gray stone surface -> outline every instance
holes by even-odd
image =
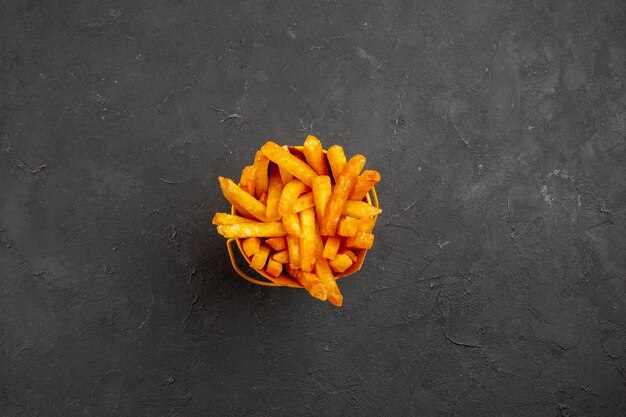
[[[626,4],[622,1],[291,2],[115,1],[27,1],[4,1],[0,10],[0,415],[5,416],[531,416],[626,416],[625,298],[626,258]],[[312,132],[326,144],[342,143],[349,154],[363,153],[383,177],[379,190],[384,212],[377,227],[377,242],[360,274],[340,281],[346,305],[339,309],[312,299],[301,290],[256,288],[233,274],[222,239],[209,222],[213,212],[227,208],[216,181],[217,174],[234,177],[265,140],[299,144]]]

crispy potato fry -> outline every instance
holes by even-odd
[[[283,190],[283,184],[281,180],[278,167],[274,164],[272,164],[269,169],[269,180],[267,196],[267,207],[266,216],[268,221],[276,221],[280,219],[278,208],[279,201]]]
[[[301,195],[295,202],[293,205],[292,210],[295,214],[305,210],[309,208],[314,208],[315,206],[314,200],[312,191]]]
[[[270,238],[265,240],[265,243],[269,245],[270,247],[276,251],[280,251],[286,249],[287,247],[286,238],[284,237],[278,237],[274,238]]]
[[[317,220],[316,218],[315,231],[315,257],[319,257],[322,256],[323,248],[324,248],[324,244],[319,228],[319,223],[318,225]]]
[[[341,243],[341,239],[334,236],[330,236],[326,241],[323,251],[322,256],[327,259],[334,259],[336,256]]]
[[[245,254],[246,256],[250,257],[260,251],[261,241],[261,239],[257,237],[251,237],[243,240],[242,246]]]
[[[332,190],[331,185],[331,180],[329,176],[323,175],[324,176],[319,176],[314,179],[312,185],[312,191],[315,205],[316,215],[319,223],[322,220],[329,200],[331,195]]]
[[[346,202],[341,215],[353,217],[361,219],[378,215],[378,214],[382,213],[382,210],[372,205],[362,201],[352,201],[350,200]]]
[[[282,223],[280,222],[270,222],[266,223],[256,222],[250,222],[246,223],[232,224],[221,225],[217,226],[217,232],[227,238],[237,238],[260,237],[276,237],[285,236],[287,233]]]
[[[259,220],[264,221],[266,220],[266,213],[267,209],[265,205],[251,195],[244,191],[231,180],[220,175],[219,180],[223,193],[227,199],[232,199],[233,202],[236,203]]]
[[[326,160],[321,143],[315,136],[309,135],[306,139],[303,146],[304,154],[307,162],[309,166],[313,168],[319,175],[328,175],[329,173],[328,167],[326,163]]]
[[[314,269],[315,263],[316,248],[315,233],[316,224],[315,219],[315,212],[313,208],[310,208],[299,213],[300,223],[302,230],[302,236],[300,239],[300,254],[301,268],[303,271],[310,272]]]
[[[259,198],[265,193],[267,193],[269,181],[268,172],[269,159],[259,150],[256,154],[254,163],[255,171],[254,181],[255,191],[257,198]]]
[[[366,161],[365,157],[361,155],[354,155],[346,165],[343,171],[337,180],[326,209],[321,225],[321,234],[328,236],[335,235],[336,229],[341,215],[343,211],[349,196],[353,189],[359,174],[364,166]]]
[[[269,246],[262,244],[259,251],[253,255],[250,266],[255,269],[259,270],[263,269],[266,263],[269,256],[270,250]]]
[[[289,182],[294,179],[293,174],[292,176],[289,172],[282,168],[279,168],[279,172],[282,183],[285,185]]]
[[[379,172],[372,170],[365,170],[358,178],[354,189],[349,198],[351,200],[355,200],[359,201],[363,200],[366,194],[379,182],[381,177]]]
[[[300,255],[299,238],[295,236],[291,235],[287,235],[287,240],[289,259],[289,264],[292,269],[300,269]]]
[[[357,230],[359,223],[359,219],[348,216],[340,219],[337,229],[337,235],[348,237],[354,236],[357,232]]]
[[[329,261],[329,265],[332,271],[338,274],[345,272],[353,263],[352,259],[348,255],[344,254],[339,254],[334,260]]]
[[[288,250],[284,250],[276,252],[272,255],[272,259],[282,264],[283,264],[289,263],[289,254]]]
[[[318,174],[308,165],[274,142],[268,141],[262,146],[261,150],[265,156],[282,168],[286,170],[294,176],[299,179],[307,185],[311,186],[313,180]]]
[[[333,305],[337,306],[341,306],[343,301],[343,297],[338,287],[334,277],[333,273],[330,268],[326,259],[322,257],[318,257],[315,261],[315,273],[320,279],[322,283],[326,288],[327,292],[327,298]]]
[[[343,171],[347,161],[344,151],[343,147],[336,145],[332,145],[327,151],[327,157],[331,170],[333,178],[336,182],[339,177]]]
[[[301,237],[302,232],[297,214],[293,213],[293,206],[299,195],[307,189],[306,185],[296,178],[287,184],[284,188],[279,202],[278,211],[282,218],[282,221],[288,233],[298,237]]]
[[[373,233],[372,232],[376,222],[376,217],[365,217],[367,218],[360,219],[357,232]]]
[[[354,237],[349,237],[346,241],[346,247],[356,249],[369,249],[372,247],[374,240],[374,235],[371,233],[357,232]]]
[[[314,297],[322,301],[327,301],[328,293],[326,288],[319,277],[313,273],[302,271],[298,269],[294,269],[286,265],[285,268],[289,275],[293,277]]]
[[[271,258],[266,261],[268,262],[267,263],[266,272],[270,275],[274,277],[278,277],[281,273],[283,268],[282,264]]]
[[[214,215],[212,220],[212,224],[216,225],[242,223],[253,222],[253,220],[244,217],[219,212]]]
[[[343,249],[339,251],[339,254],[344,254],[348,256],[354,262],[356,262],[358,259],[357,255],[352,251],[351,250]]]
[[[255,183],[256,167],[253,165],[247,166],[243,168],[240,179],[239,183],[239,187],[246,192],[252,196],[255,196]]]

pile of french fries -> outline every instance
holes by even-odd
[[[253,165],[244,167],[238,184],[229,178],[219,177],[220,186],[226,198],[238,214],[216,213],[213,220],[219,234],[227,238],[243,239],[242,247],[251,267],[277,283],[285,274],[294,279],[314,297],[341,307],[343,298],[335,279],[357,262],[359,251],[371,248],[374,241],[373,227],[381,210],[367,202],[366,195],[380,180],[380,173],[372,170],[363,170],[367,159],[358,154],[347,160],[343,148],[337,145],[331,146],[325,154],[320,140],[313,136],[307,136],[302,151],[268,141],[256,154]]]

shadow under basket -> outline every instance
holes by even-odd
[[[266,280],[260,280],[251,277],[241,270],[237,264],[231,243],[236,242],[238,249],[242,256],[250,265],[252,258],[245,255],[242,244],[244,239],[240,238],[229,238],[226,243],[227,248],[232,265],[234,269],[241,277],[250,282],[258,285],[274,287],[280,287],[303,288],[302,285],[284,271],[277,277],[273,277],[262,270],[255,269],[250,266],[253,269]],[[357,272],[361,268],[367,253],[367,249],[362,249],[356,252],[357,259],[347,270],[340,274],[335,275],[335,279],[347,276]],[[379,203],[375,188],[372,188],[363,201],[373,205],[379,209]],[[290,153],[302,153],[303,146],[289,146]],[[238,214],[235,208],[231,206],[231,214]]]

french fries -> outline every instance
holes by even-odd
[[[212,220],[212,224],[216,225],[229,224],[243,223],[255,221],[244,217],[223,213],[217,212],[214,216]]]
[[[318,174],[308,165],[275,143],[270,141],[262,146],[261,150],[265,156],[282,168],[287,171],[295,177],[298,178],[307,185],[311,186],[313,180]]]
[[[256,168],[253,164],[252,166],[246,166],[242,171],[240,178],[239,184],[238,184],[241,189],[245,191],[252,196],[255,196],[255,182]]]
[[[358,178],[354,189],[348,199],[353,200],[361,201],[365,196],[380,180],[380,173],[376,171],[370,170],[364,170]]]
[[[281,273],[283,268],[282,264],[275,260],[271,258],[266,261],[268,262],[267,263],[266,272],[270,275],[275,278],[279,276]]]
[[[260,237],[278,237],[285,236],[287,233],[282,223],[280,222],[269,222],[267,223],[254,222],[222,225],[217,226],[217,232],[226,238],[237,238]]]
[[[336,182],[342,172],[347,162],[343,147],[337,145],[333,145],[328,149],[327,154],[328,161],[330,166],[333,177]]]
[[[312,296],[322,301],[326,301],[328,296],[328,291],[318,276],[312,273],[299,270],[300,269],[293,269],[289,266],[287,266],[286,269],[290,275],[294,277]]]
[[[374,236],[372,233],[356,232],[355,236],[351,237],[346,240],[346,247],[354,249],[368,249],[372,247],[374,240]]]
[[[287,242],[289,258],[289,264],[292,269],[299,269],[301,265],[300,262],[300,246],[298,237],[293,235],[287,235]]]
[[[268,171],[269,159],[260,151],[258,151],[255,157],[254,165],[254,184],[256,196],[257,198],[262,199],[263,194],[267,196],[268,184],[269,184]]]
[[[248,212],[261,221],[265,221],[267,208],[264,204],[242,189],[231,180],[220,176],[219,181],[223,192],[227,199],[231,199],[236,203],[241,206]]]
[[[330,302],[336,306],[341,306],[343,302],[343,296],[340,291],[337,285],[332,271],[326,259],[322,257],[317,257],[315,261],[315,270],[316,274],[320,279],[327,290],[327,298]]]
[[[298,215],[293,212],[293,206],[299,195],[307,189],[306,185],[298,179],[294,179],[285,185],[279,202],[278,209],[280,215],[281,215],[283,223],[288,233],[298,237],[302,236],[301,228],[298,217]]]
[[[354,261],[346,254],[340,254],[328,263],[332,271],[338,273],[343,273],[352,265]]]
[[[352,237],[357,233],[359,224],[359,219],[347,216],[348,217],[341,218],[338,225],[337,231],[337,235],[347,237]]]
[[[219,177],[220,186],[224,195],[233,208],[232,214],[216,213],[212,220],[219,234],[228,239],[236,239],[249,265],[277,286],[303,287],[314,297],[341,307],[343,298],[336,281],[338,277],[347,275],[359,269],[363,260],[363,251],[371,248],[374,241],[373,229],[381,210],[365,201],[368,194],[380,180],[380,173],[372,170],[363,170],[366,161],[364,156],[356,155],[347,160],[343,148],[337,145],[331,146],[325,154],[320,139],[308,135],[302,147],[280,146],[273,142],[266,142],[256,154],[253,164],[243,169],[238,184],[226,177]]]
[[[332,236],[327,238],[327,240],[324,246],[322,256],[328,259],[334,259],[336,256],[340,246],[341,242],[341,238]]]
[[[307,272],[311,272],[315,265],[316,252],[315,231],[316,227],[315,216],[315,212],[313,208],[310,208],[299,213],[300,222],[302,230],[302,236],[300,239],[300,251],[301,269]]]
[[[318,175],[328,175],[329,171],[326,163],[326,159],[324,155],[321,142],[314,136],[309,135],[306,139],[304,143],[303,148],[306,160],[310,167],[316,171]]]
[[[312,186],[312,190],[314,201],[315,206],[316,214],[318,221],[322,219],[332,192],[331,184],[331,180],[329,176],[321,175],[313,180]]]
[[[278,168],[274,164],[269,171],[269,177],[267,199],[267,207],[266,216],[268,221],[275,221],[280,220],[280,215],[278,209],[279,201],[282,194],[283,189],[283,185]]]
[[[309,208],[314,208],[315,206],[314,200],[312,191],[300,196],[295,202],[292,208],[293,213],[298,213],[305,210]]]
[[[258,270],[264,267],[268,259],[270,252],[270,248],[266,245],[262,244],[258,252],[254,254],[251,261],[250,266]]]
[[[269,245],[272,249],[276,251],[280,251],[286,249],[287,245],[286,240],[284,237],[278,237],[274,238],[270,238],[265,240],[265,243]]]
[[[282,264],[290,263],[289,262],[289,251],[287,250],[283,250],[281,251],[276,252],[272,255],[272,259]]]
[[[251,237],[244,239],[242,246],[245,254],[245,255],[249,257],[250,257],[254,255],[258,252],[260,251],[261,241],[261,239],[257,237]]]
[[[378,215],[382,212],[382,210],[362,201],[347,201],[342,211],[342,215],[347,216],[353,217],[361,219]]]
[[[321,234],[327,236],[331,236],[335,234],[337,226],[349,196],[353,189],[359,174],[364,166],[366,161],[365,157],[361,155],[354,155],[347,164],[337,180],[329,201],[323,218],[321,222]]]

